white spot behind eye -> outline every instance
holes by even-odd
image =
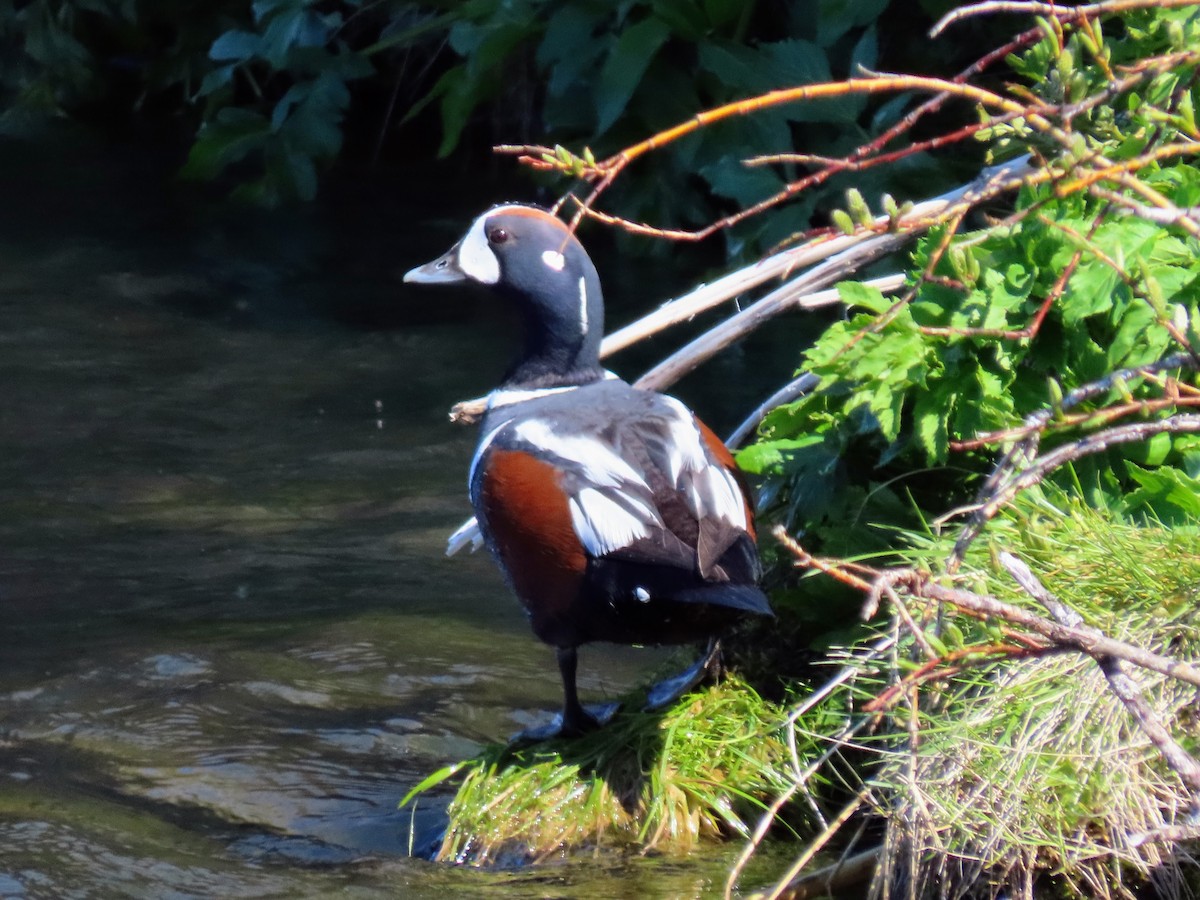
[[[562,253],[552,250],[547,250],[542,253],[542,260],[545,265],[555,271],[560,272],[564,269],[565,259]]]

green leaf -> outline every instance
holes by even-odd
[[[1176,469],[1164,466],[1150,471],[1127,462],[1127,470],[1139,487],[1126,497],[1126,508],[1131,511],[1140,508],[1150,509],[1165,522],[1174,522],[1186,519],[1197,520],[1200,516],[1200,481]]]
[[[841,282],[836,285],[841,302],[848,308],[857,307],[864,308],[877,315],[884,313],[894,304],[876,288],[868,286],[858,282]]]
[[[890,0],[821,0],[817,5],[817,42],[822,47],[829,47],[850,29],[875,21],[887,6]]]
[[[231,84],[234,71],[236,67],[236,63],[229,63],[209,71],[202,80],[197,96],[202,97],[207,96]]]
[[[283,69],[287,63],[289,55],[294,49],[323,46],[329,35],[331,29],[321,17],[314,12],[303,9],[291,9],[272,17],[263,35],[261,55],[277,69]]]
[[[1135,300],[1122,317],[1117,331],[1108,346],[1107,357],[1110,366],[1114,369],[1153,361],[1161,356],[1170,340],[1167,330],[1157,323],[1157,317],[1148,304]]]
[[[187,161],[181,172],[184,177],[210,179],[227,167],[245,158],[248,154],[262,148],[272,133],[269,121],[256,112],[235,107],[226,107],[219,112],[214,119],[202,128],[191,150]]]
[[[757,442],[739,451],[736,456],[738,465],[742,470],[752,474],[764,474],[780,469],[790,459],[796,456],[797,452],[820,445],[824,440],[822,435],[816,434],[793,439]]]
[[[412,787],[399,803],[398,807],[404,807],[416,796],[427,791],[454,776],[465,767],[471,765],[474,760],[464,760],[444,767],[431,774]]]
[[[263,39],[257,34],[244,31],[235,30],[223,33],[212,44],[209,51],[209,58],[215,61],[245,61],[253,58],[259,54]]]
[[[696,41],[702,39],[708,29],[709,23],[701,5],[692,0],[652,0],[653,15],[665,23],[676,34],[682,39],[688,41]]]
[[[913,435],[918,447],[923,451],[925,461],[929,463],[944,462],[948,456],[949,430],[949,421],[955,410],[958,392],[954,384],[947,380],[941,380],[930,389],[917,394],[913,412]]]
[[[749,205],[782,190],[784,183],[781,178],[767,167],[746,167],[739,159],[727,158],[699,168],[699,173],[709,184],[717,195],[730,198],[742,205]]]
[[[550,97],[562,97],[575,87],[585,72],[590,73],[604,46],[603,41],[597,39],[595,33],[600,21],[594,11],[574,4],[567,4],[558,9],[550,18],[535,57],[537,64],[544,69],[550,69],[546,88]],[[582,104],[574,97],[568,101],[578,109]]]
[[[704,0],[703,5],[705,14],[712,28],[720,29],[735,23],[740,19],[749,4],[744,0]]]
[[[619,37],[600,72],[595,89],[595,103],[597,115],[597,132],[602,133],[608,130],[624,111],[650,63],[670,35],[670,29],[659,19],[649,18],[627,28]]]

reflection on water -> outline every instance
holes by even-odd
[[[273,216],[223,215],[173,205],[153,165],[126,162],[114,168],[94,153],[56,159],[17,144],[0,148],[7,200],[0,212],[0,567],[0,897],[442,895],[499,891],[502,896],[693,896],[710,890],[728,859],[674,865],[604,860],[521,874],[461,872],[405,858],[412,842],[429,841],[441,817],[429,803],[399,811],[396,803],[417,780],[556,705],[559,693],[549,650],[536,643],[486,558],[443,558],[444,538],[468,513],[463,478],[474,435],[444,422],[450,404],[483,390],[504,364],[494,313],[472,299],[428,301],[402,295],[394,273],[441,250],[474,209],[436,229],[416,232],[418,198]],[[580,685],[591,699],[614,694],[662,658],[630,650],[585,649]]]

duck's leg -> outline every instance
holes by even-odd
[[[579,701],[576,683],[577,661],[577,647],[558,647],[556,652],[564,693],[564,709],[544,726],[524,730],[511,738],[515,742],[528,742],[560,737],[574,737],[587,733],[607,724],[620,707],[618,703],[594,705],[588,710]]]
[[[649,711],[660,709],[676,700],[707,677],[719,678],[721,670],[721,653],[720,642],[716,637],[709,640],[706,650],[692,666],[678,675],[655,684],[648,691],[645,709]]]
[[[564,706],[560,717],[561,729],[560,733],[565,736],[575,736],[598,728],[600,724],[597,719],[585,710],[578,698],[576,678],[577,668],[577,647],[560,648],[556,652],[564,693]]]

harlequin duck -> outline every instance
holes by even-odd
[[[683,643],[713,638],[744,614],[773,615],[757,583],[760,574],[752,507],[730,452],[712,432],[676,398],[636,389],[600,367],[599,352],[603,330],[603,303],[597,271],[585,250],[560,219],[537,207],[511,204],[494,207],[475,220],[462,239],[440,258],[407,272],[404,281],[425,284],[472,282],[484,285],[516,306],[524,323],[524,349],[489,399],[469,477],[469,493],[484,540],[528,613],[536,636],[556,649],[565,697],[561,723],[528,736],[581,733],[597,726],[598,720],[580,704],[576,689],[577,646],[593,641],[639,644]],[[660,706],[696,681],[711,657],[704,657],[692,670],[652,691],[651,702]]]

